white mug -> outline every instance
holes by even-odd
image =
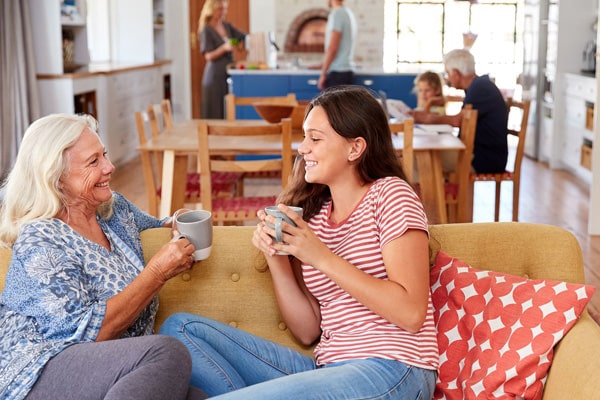
[[[176,213],[174,216],[174,226],[180,234],[186,237],[195,247],[194,258],[195,261],[205,260],[209,257],[212,247],[213,225],[211,212],[204,210],[191,210],[180,214]]]
[[[278,243],[282,243],[282,236],[283,232],[282,229],[282,225],[284,221],[292,226],[296,226],[296,224],[276,206],[269,206],[265,208],[265,212],[275,218],[275,223],[274,225],[267,223],[267,225],[275,230],[275,237],[273,237],[274,241]],[[304,215],[303,214],[303,209],[299,207],[289,206],[290,209],[295,212],[300,216]],[[287,255],[288,253],[279,250],[276,254],[281,255]]]

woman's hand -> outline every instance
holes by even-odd
[[[233,51],[233,47],[229,40],[227,40],[220,46],[219,47],[224,53],[231,52]]]
[[[271,236],[275,236],[275,230],[267,225],[266,221],[273,226],[275,225],[275,218],[266,214],[263,210],[259,210],[258,215],[261,221],[258,225],[253,238],[254,245],[266,254],[273,256],[278,250],[290,254],[305,263],[316,266],[326,257],[333,256],[333,254],[329,249],[312,231],[302,217],[285,205],[279,204],[279,209],[297,225],[294,226],[282,221],[282,243],[276,243]]]
[[[194,262],[193,256],[195,249],[193,244],[175,230],[173,239],[164,245],[152,258],[149,262],[147,267],[154,275],[163,284],[173,277],[189,269],[193,266]]]
[[[275,231],[267,226],[266,221],[267,217],[271,218],[270,223],[274,224],[276,220],[272,217],[269,217],[264,210],[260,209],[257,213],[259,220],[257,227],[253,235],[252,240],[253,245],[267,256],[275,256],[277,251],[273,246],[274,244],[274,239],[269,235],[271,234],[275,237]]]

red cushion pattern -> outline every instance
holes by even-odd
[[[240,173],[214,172],[211,174],[212,184],[212,194],[215,198],[224,193],[233,194],[237,185],[242,183],[240,181],[244,174]],[[194,197],[198,198],[200,195],[200,174],[193,172],[188,172],[186,176],[186,189],[185,193],[187,199]],[[157,188],[157,195],[160,196],[161,192],[161,188]]]
[[[526,279],[518,276],[476,269],[440,251],[430,274],[432,296],[440,356],[440,369],[434,399],[541,399],[545,379],[553,357],[553,348],[575,323],[589,301],[594,291],[593,286],[540,279]]]
[[[221,212],[233,216],[238,216],[241,218],[251,218],[256,216],[257,211],[266,207],[276,204],[276,200],[277,196],[264,196],[260,197],[225,197],[213,199],[213,213],[217,213]]]

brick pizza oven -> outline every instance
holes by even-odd
[[[325,29],[329,12],[326,8],[314,8],[301,13],[292,21],[287,34],[284,48],[286,52],[317,52],[321,53],[324,52],[325,34]]]

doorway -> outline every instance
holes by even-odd
[[[200,118],[200,114],[202,94],[201,82],[206,62],[200,51],[199,44],[199,39],[197,31],[198,27],[198,22],[202,8],[205,2],[211,0],[189,0],[189,4],[190,48],[190,60],[191,82],[192,118]],[[249,33],[249,0],[230,0],[227,16],[227,21],[242,31]]]

